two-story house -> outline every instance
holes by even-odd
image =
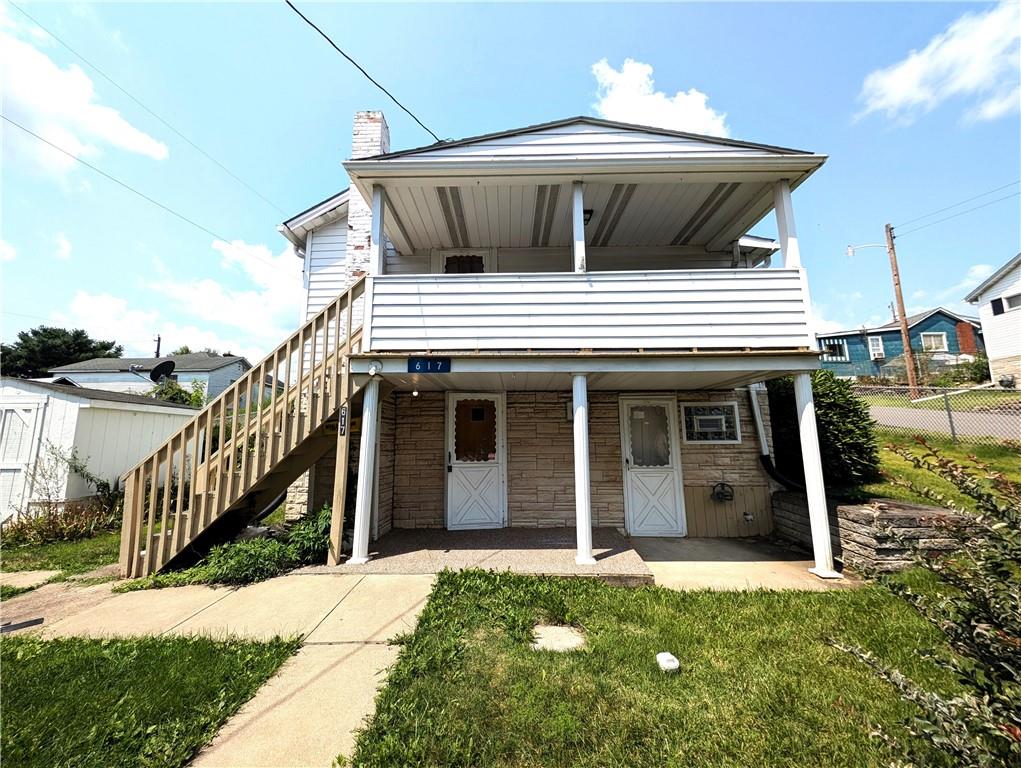
[[[279,227],[304,261],[308,322],[129,475],[121,567],[127,575],[155,572],[198,539],[219,534],[275,502],[298,477],[306,478],[291,499],[309,509],[333,501],[330,562],[338,563],[345,511],[354,522],[352,564],[368,560],[371,540],[395,528],[484,529],[561,526],[576,530],[578,564],[593,564],[592,526],[620,527],[631,536],[742,536],[768,533],[771,527],[768,406],[759,382],[786,374],[794,376],[817,575],[834,577],[810,378],[820,358],[810,325],[807,277],[801,261],[791,193],[824,163],[826,156],[803,151],[581,117],[393,152],[383,114],[363,111],[355,117],[353,157],[344,164],[352,187],[287,220]],[[285,384],[258,409],[238,409],[239,394],[269,375]],[[143,491],[179,467],[186,491],[176,495]],[[778,241],[751,236],[750,228],[772,211],[777,219]],[[349,470],[354,480],[353,503],[346,505]]]
[[[834,371],[837,376],[851,378],[864,377],[904,377],[904,348],[900,322],[894,320],[884,325],[820,334],[818,338],[823,368]],[[942,307],[938,307],[906,317],[911,347],[918,357],[925,357],[924,363],[935,370],[973,359],[985,351],[981,324],[975,319],[962,316]]]
[[[1021,252],[998,269],[965,297],[965,301],[978,305],[980,318],[987,337],[988,353],[992,381],[1017,386],[1021,379]]]

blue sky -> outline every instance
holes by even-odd
[[[892,295],[885,252],[874,248],[847,259],[846,244],[881,242],[884,222],[899,224],[998,187],[1014,185],[900,229],[899,252],[909,311],[937,304],[955,307],[970,287],[1021,248],[1018,184],[1021,174],[1018,4],[1014,3],[562,5],[298,5],[443,138],[460,137],[579,114],[599,114],[829,153],[830,162],[795,194],[795,213],[820,329],[886,322]],[[187,343],[256,356],[270,350],[298,321],[301,303],[300,264],[274,229],[281,220],[347,186],[340,161],[349,155],[351,119],[356,109],[384,109],[395,149],[426,144],[432,140],[281,3],[265,4],[24,4],[38,21],[280,208],[251,193],[6,3],[0,12],[4,114],[213,231],[216,237],[163,212],[5,123],[3,127],[0,227],[3,341],[40,322],[74,326],[125,344],[127,353],[150,354],[158,332],[166,350]],[[985,208],[909,233],[910,229],[985,203]],[[770,218],[753,231],[773,234]]]

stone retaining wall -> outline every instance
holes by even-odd
[[[940,526],[949,522],[962,522],[961,517],[944,509],[889,500],[877,500],[864,504],[838,504],[832,501],[828,503],[831,536],[834,558],[846,567],[863,573],[898,571],[912,564],[912,551],[917,547],[924,551],[941,551],[953,548],[955,543]],[[806,497],[792,491],[777,491],[772,496],[774,532],[777,537],[799,544],[811,550],[811,534]]]

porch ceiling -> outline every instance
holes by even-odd
[[[460,183],[436,180],[386,184],[388,236],[402,252],[434,248],[514,248],[565,247],[571,245],[571,181],[560,179],[542,183],[523,183],[519,180],[504,180],[502,184]],[[588,182],[585,186],[585,208],[593,213],[585,228],[587,245],[596,247],[692,246],[711,251],[725,250],[772,208],[772,180],[732,180],[718,179],[667,183],[633,180]]]

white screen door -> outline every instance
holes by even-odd
[[[474,394],[448,393],[447,405],[447,528],[453,530],[503,527],[506,523],[505,471],[506,465],[505,447],[504,398],[502,394]]]
[[[0,412],[0,521],[21,510],[24,504],[28,470],[34,444],[37,405],[5,404]]]
[[[686,520],[684,511],[677,422],[677,405],[675,400],[667,398],[625,399],[620,402],[626,514],[629,535],[637,536],[686,536]]]

